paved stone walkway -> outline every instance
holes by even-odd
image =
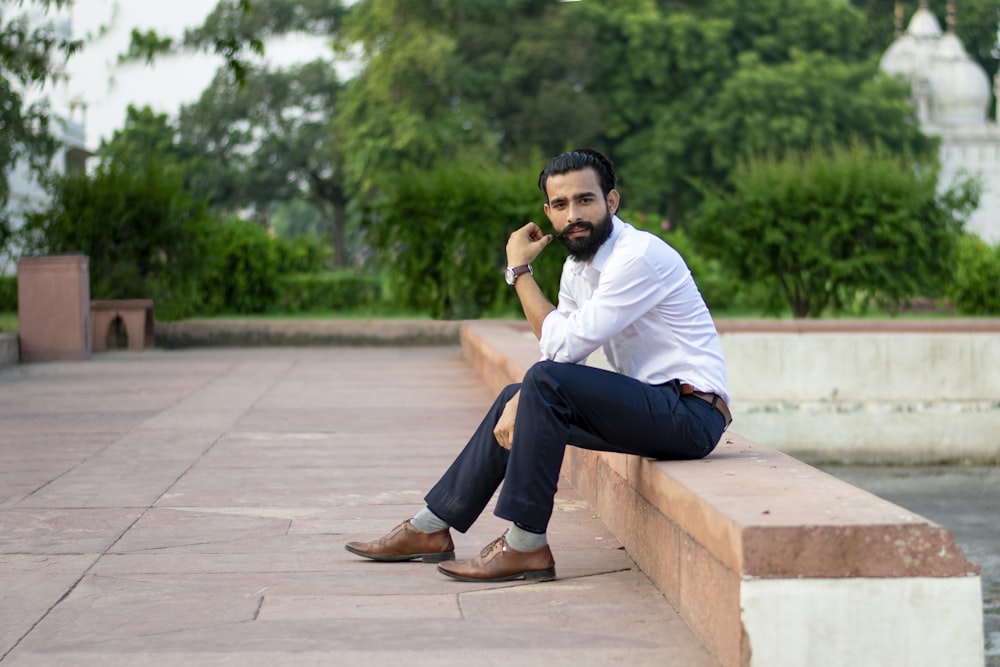
[[[0,369],[0,663],[5,667],[37,665],[408,665],[647,665],[697,667],[717,664],[588,507],[566,483],[560,490],[550,533],[559,579],[544,584],[463,584],[440,576],[431,564],[379,564],[352,556],[341,547],[346,540],[376,536],[422,507],[422,496],[466,440],[492,398],[462,360],[457,346],[408,348],[259,348],[105,353],[84,362],[22,365]],[[470,557],[505,528],[501,521],[486,513],[467,535],[455,535],[459,558]]]

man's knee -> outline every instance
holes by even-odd
[[[499,397],[501,399],[505,402],[510,400],[521,388],[521,383],[516,383],[505,386],[500,392]]]

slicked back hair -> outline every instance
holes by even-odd
[[[602,193],[606,198],[610,191],[616,188],[616,176],[613,164],[609,159],[597,150],[588,148],[581,148],[555,156],[547,164],[540,173],[538,185],[548,203],[548,196],[546,187],[548,178],[553,175],[559,175],[592,167],[597,173]]]

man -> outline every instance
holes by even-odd
[[[543,359],[528,370],[522,383],[504,389],[463,451],[425,498],[426,507],[377,541],[347,543],[347,551],[380,561],[421,560],[438,563],[439,572],[460,581],[548,580],[555,577],[555,562],[545,538],[566,443],[593,450],[630,453],[660,459],[697,459],[710,454],[730,421],[725,365],[715,325],[682,257],[661,239],[630,226],[617,217],[619,198],[613,164],[597,151],[586,149],[557,155],[542,170],[538,184],[545,196],[544,212],[570,253],[562,273],[557,308],[550,303],[534,280],[530,265],[553,239],[531,221],[510,235],[507,245],[507,281],[515,289],[532,330],[539,339]],[[494,514],[512,522],[510,529],[469,561],[455,561],[450,527],[466,533],[503,482]],[[582,365],[589,355],[601,347],[614,372]]]

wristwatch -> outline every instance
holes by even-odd
[[[526,264],[514,267],[507,267],[505,271],[505,280],[507,284],[513,286],[520,275],[526,274],[532,274],[532,269],[530,264]]]

